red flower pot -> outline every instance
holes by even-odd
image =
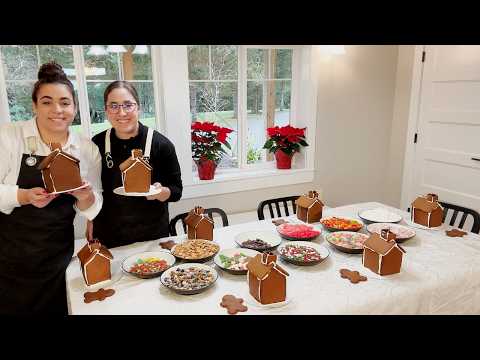
[[[285,153],[285,152],[281,150],[277,150],[275,153],[276,163],[278,169],[291,169],[291,163],[293,155],[289,155]]]
[[[196,161],[196,163],[200,180],[210,180],[214,178],[215,168],[216,170],[217,165],[214,160],[210,160],[206,159],[208,160],[202,160]]]

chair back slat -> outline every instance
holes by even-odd
[[[460,221],[459,226],[460,228],[464,228],[463,227],[467,218],[467,215],[469,214],[465,213],[464,213]]]
[[[454,210],[452,217],[450,221],[450,226],[454,226],[456,218],[458,214],[458,210]]]
[[[291,196],[271,199],[265,200],[260,202],[257,208],[257,215],[259,220],[265,220],[265,213],[264,211],[266,207],[268,207],[271,218],[287,216],[290,216],[290,212],[288,208],[288,204],[291,203],[292,205],[293,213],[296,214],[296,208],[295,201],[299,196]],[[276,217],[273,209],[274,204],[276,211]],[[282,206],[284,210],[282,212]]]
[[[471,231],[473,233],[480,234],[480,214],[476,211],[472,209],[453,204],[444,202],[440,202],[444,209],[443,214],[443,221],[444,223],[447,217],[448,210],[453,210],[453,215],[449,222],[450,226],[454,226],[457,217],[459,213],[463,215],[462,216],[458,226],[458,228],[463,229],[468,216],[471,216],[473,220]]]

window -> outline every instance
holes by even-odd
[[[238,168],[238,90],[238,50],[236,46],[209,46],[197,45],[188,47],[188,60],[190,111],[192,121],[206,121],[213,122],[220,126],[229,128],[234,130],[229,137],[231,148],[223,158],[218,166],[220,168]]]
[[[107,47],[96,45],[82,46],[83,62],[84,66],[80,68],[80,75],[74,60],[74,49],[80,46],[49,45],[11,45],[1,47],[1,58],[3,66],[10,118],[11,121],[28,120],[33,116],[31,94],[33,86],[37,79],[38,70],[41,64],[54,60],[61,65],[74,86],[81,107],[83,103],[88,107],[90,135],[92,136],[110,127],[108,121],[105,116],[103,94],[109,83],[116,80],[127,80],[133,83],[137,90],[140,100],[140,119],[145,125],[156,128],[155,113],[155,101],[152,76],[151,49],[146,45],[116,45]],[[76,78],[81,78],[86,86],[87,99],[80,99],[78,95],[79,83]],[[80,115],[79,111],[71,127],[75,131],[82,131]]]
[[[3,66],[8,103],[11,121],[19,121],[28,120],[33,117],[32,100],[31,96],[33,87],[38,78],[38,71],[41,64],[54,60],[61,65],[74,86],[75,91],[77,91],[77,83],[74,69],[73,52],[72,46],[62,45],[12,45],[10,46],[1,46],[1,58]],[[79,129],[81,122],[79,112],[73,123],[73,129]]]
[[[274,160],[272,155],[261,149],[266,140],[266,129],[275,126],[284,126],[290,123],[291,84],[292,78],[292,49],[269,49],[247,48],[247,115],[248,127],[247,150],[247,164]]]

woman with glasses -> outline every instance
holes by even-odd
[[[73,122],[77,109],[73,85],[57,63],[49,63],[41,66],[32,93],[34,118],[28,121],[15,122],[0,126],[0,151],[2,158],[0,165],[0,314],[21,315],[68,315],[65,281],[65,271],[72,258],[74,250],[74,219],[76,212],[91,220],[98,214],[102,205],[102,197],[100,191],[101,158],[97,146],[89,139],[69,130],[69,126]],[[90,184],[87,187],[66,193],[56,194],[46,192],[41,171],[37,168],[41,161],[52,152],[52,144],[57,144],[67,153],[79,160],[81,178]]]
[[[169,220],[168,203],[178,201],[181,197],[183,189],[180,168],[174,146],[167,138],[158,132],[148,128],[139,121],[140,101],[136,90],[131,83],[124,81],[116,81],[108,85],[104,93],[104,99],[106,114],[112,128],[100,133],[93,137],[93,141],[99,148],[102,158],[102,179],[104,203],[100,214],[92,221],[87,223],[87,239],[95,238],[109,248],[169,236],[168,224]],[[132,155],[132,149],[141,149],[152,168],[152,182],[161,190],[159,194],[142,197],[135,197],[118,195],[112,191],[122,185],[121,172],[118,166]]]

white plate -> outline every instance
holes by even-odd
[[[87,290],[88,291],[95,291],[101,288],[106,288],[111,286],[115,283],[122,278],[123,274],[121,267],[121,262],[119,261],[112,261],[111,264],[111,279],[91,285],[86,285],[82,274],[80,274],[81,278],[82,278],[82,282]]]
[[[309,265],[313,265],[318,264],[322,262],[329,256],[330,252],[326,247],[312,242],[306,241],[292,241],[282,244],[277,250],[279,255],[282,259],[286,261],[294,264]],[[312,262],[311,263],[307,262],[300,262],[289,258],[281,254],[282,249],[289,245],[296,246],[301,246],[310,247],[316,250],[321,256],[321,260]]]
[[[371,222],[390,223],[396,223],[402,220],[402,216],[383,208],[377,208],[375,209],[363,210],[358,213],[359,217],[363,219]]]
[[[130,273],[129,269],[136,263],[138,259],[144,259],[148,258],[153,257],[166,261],[168,266],[169,267],[173,266],[176,260],[176,258],[168,251],[163,251],[150,251],[138,253],[130,256],[124,259],[122,263],[122,267],[123,271],[133,276],[143,278],[143,277],[136,274]],[[160,276],[163,271],[153,274],[146,276],[148,277],[153,277]]]
[[[282,241],[280,236],[276,232],[272,231],[248,231],[241,233],[237,234],[234,239],[237,244],[241,247],[243,247],[242,245],[244,241],[259,239],[271,245],[269,249],[273,248],[279,245]],[[255,250],[257,249],[252,249]]]
[[[246,274],[248,270],[235,270],[226,268],[222,262],[220,258],[220,255],[225,255],[223,256],[231,257],[238,253],[241,253],[247,256],[252,258],[256,256],[256,255],[261,253],[257,251],[252,249],[244,248],[241,249],[237,248],[231,248],[229,249],[225,249],[216,254],[214,258],[214,262],[217,266],[226,271],[235,274]]]
[[[87,182],[85,182],[82,186],[72,189],[61,191],[48,193],[49,195],[53,195],[65,193],[82,189],[87,187],[91,184]]]
[[[292,295],[291,297],[288,291],[288,279],[287,282],[287,293],[285,301],[269,304],[262,304],[255,299],[249,292],[247,288],[247,291],[243,297],[244,301],[247,306],[252,306],[261,309],[269,309],[280,308],[285,306],[289,304],[292,300]]]
[[[387,223],[373,223],[367,226],[367,230],[371,233],[375,233],[380,234],[381,230],[387,228],[397,236],[396,238],[400,240],[404,240],[409,239],[415,236],[416,234],[414,230],[406,226],[397,224]]]
[[[444,229],[445,228],[444,224],[439,225],[441,226],[435,227],[430,227],[430,228],[413,222],[409,219],[405,219],[406,224],[409,226],[410,226],[425,230],[440,231]]]
[[[119,187],[113,190],[114,193],[118,195],[127,196],[141,197],[142,196],[149,196],[158,194],[161,192],[161,188],[158,188],[152,185],[150,185],[150,191],[145,193],[133,192],[125,192],[125,191],[124,187]]]

